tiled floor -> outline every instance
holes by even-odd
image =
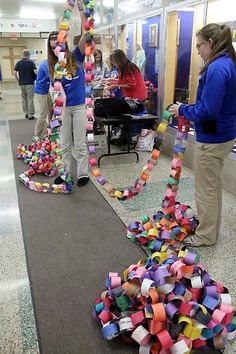
[[[0,201],[0,247],[1,251],[0,264],[0,270],[1,274],[0,281],[0,352],[5,354],[38,353],[38,347],[36,330],[31,296],[23,240],[16,188],[16,182],[14,172],[12,154],[9,134],[8,119],[20,119],[24,117],[21,111],[19,92],[18,86],[14,83],[9,85],[5,88],[3,84],[0,90],[2,93],[2,99],[0,102]]]
[[[1,251],[0,264],[1,277],[0,282],[0,354],[38,353],[37,338],[25,256],[16,190],[16,179],[14,173],[8,123],[8,119],[25,119],[21,109],[19,88],[12,83],[7,85],[2,84],[0,88],[3,98],[0,102],[0,232],[0,247]],[[236,305],[236,268],[235,264],[236,248],[235,238],[236,234],[236,197],[224,191],[223,217],[220,241],[217,246],[199,250],[202,261],[206,266],[212,278],[220,281],[229,289],[234,305]],[[125,224],[129,222],[140,218],[141,214],[146,213],[151,216],[155,212],[160,209],[161,202],[170,167],[170,159],[161,156],[157,166],[153,172],[145,192],[128,202],[120,202],[109,197],[94,180],[95,184]],[[140,164],[136,164],[134,155],[104,158],[101,163],[101,167],[103,174],[112,185],[120,188],[132,185],[146,163],[150,153],[140,153]],[[182,186],[179,191],[179,200],[188,204],[195,208],[193,200],[193,176],[190,170],[184,168],[182,176]],[[227,344],[226,354],[236,353],[236,341]]]

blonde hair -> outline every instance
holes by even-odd
[[[215,60],[220,54],[227,51],[236,67],[236,54],[234,48],[232,44],[232,35],[230,27],[227,25],[221,25],[213,23],[208,24],[195,34],[203,40],[206,41],[212,40],[212,47],[211,45],[212,50],[209,56],[206,60],[200,72],[205,71],[209,64]]]
[[[29,58],[30,56],[30,51],[28,49],[24,49],[22,52],[22,57],[25,58]]]

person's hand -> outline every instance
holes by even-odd
[[[171,105],[168,110],[173,116],[178,117],[179,115],[179,107],[180,107],[182,103],[178,102],[176,102],[176,104]]]
[[[110,90],[118,87],[118,85],[113,83],[109,84],[108,85]]]

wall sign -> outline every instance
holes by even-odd
[[[11,32],[9,33],[16,32],[14,33],[23,32],[25,33],[30,32],[38,33],[41,32],[50,32],[57,29],[55,20],[28,20],[4,19],[0,19],[0,32]]]
[[[131,15],[135,13],[153,9],[153,8],[160,7],[162,2],[160,1],[162,0],[130,0],[128,1],[123,1],[118,4],[118,18],[120,19]]]

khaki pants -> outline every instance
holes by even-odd
[[[62,124],[60,132],[60,140],[62,147],[62,160],[66,167],[67,171],[71,171],[72,147],[72,132],[73,134],[74,146],[75,154],[75,158],[77,162],[77,178],[84,176],[88,176],[88,151],[86,141],[86,131],[87,119],[85,105],[78,105],[76,106],[65,107],[65,113],[63,117]]]
[[[20,85],[22,98],[22,108],[26,116],[27,114],[29,117],[33,117],[35,113],[34,100],[34,85]]]
[[[235,141],[235,139],[228,142],[217,144],[210,144],[196,143],[193,168],[194,174],[195,198],[197,213],[199,220],[199,224],[196,230],[195,234],[204,244],[209,245],[215,244],[218,238],[221,221],[222,199],[222,186],[221,173],[223,169],[224,159],[231,151]]]
[[[39,108],[39,113],[37,121],[35,126],[34,135],[40,138],[42,138],[44,129],[45,127],[47,116],[48,118],[48,124],[51,118],[51,115],[52,101],[50,93],[47,94],[43,95],[39,94],[35,94],[35,96],[38,102]]]

